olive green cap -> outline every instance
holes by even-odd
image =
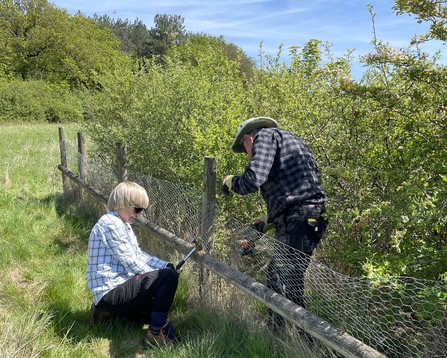
[[[267,117],[255,117],[246,120],[238,127],[236,135],[232,145],[231,146],[231,150],[235,153],[243,153],[244,149],[242,148],[241,143],[243,136],[248,133],[254,129],[261,128],[273,128],[271,127],[278,128],[278,123],[274,119]]]

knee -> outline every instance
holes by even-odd
[[[175,270],[171,268],[166,268],[164,273],[165,276],[167,281],[175,283],[177,285],[179,278],[179,273]]]

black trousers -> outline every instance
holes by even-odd
[[[153,271],[143,274],[136,275],[117,287],[108,292],[100,301],[97,306],[98,308],[109,312],[116,316],[124,317],[145,323],[150,323],[151,312],[168,312],[173,302],[178,284],[178,273],[174,270],[170,268]]]
[[[326,210],[324,204],[298,204],[289,208],[278,218],[274,222],[276,229],[273,256],[267,270],[267,287],[289,299],[305,309],[304,290],[304,277],[314,250],[321,238],[327,227],[327,222],[322,215]],[[269,314],[274,321],[275,325],[282,325],[283,321],[282,317],[269,310]]]

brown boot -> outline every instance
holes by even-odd
[[[161,332],[157,335],[152,334],[150,330],[151,329],[149,329],[144,340],[144,344],[148,349],[152,346],[161,347],[172,343],[172,339],[168,337],[168,335],[162,330],[159,331]]]

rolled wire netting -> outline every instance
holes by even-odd
[[[409,277],[385,277],[381,278],[349,277],[336,272],[312,256],[305,274],[304,298],[307,310],[378,351],[390,357],[425,357],[436,358],[447,357],[447,303],[440,297],[447,292],[447,282],[426,280]],[[260,233],[234,218],[223,215],[213,203],[204,202],[201,191],[184,187],[143,174],[129,171],[127,179],[137,182],[147,190],[150,204],[146,214],[147,219],[162,228],[187,241],[193,237],[201,238],[203,222],[212,223],[211,237],[205,250],[211,255],[265,285],[268,269],[273,256],[283,265],[288,265],[290,256],[294,249],[276,241],[271,237]],[[215,275],[211,275],[212,300],[208,303],[236,311],[251,326],[263,329],[268,327],[269,317],[266,307]],[[89,184],[106,195],[117,185],[118,172],[100,158],[86,160],[71,153],[69,165],[76,165],[73,160],[84,160],[87,168],[87,180]],[[293,351],[301,330],[286,322],[279,327],[283,331],[279,338]],[[320,343],[318,347],[321,355],[338,355]],[[240,255],[248,239],[254,244],[250,252]],[[213,216],[206,217],[204,211]]]

